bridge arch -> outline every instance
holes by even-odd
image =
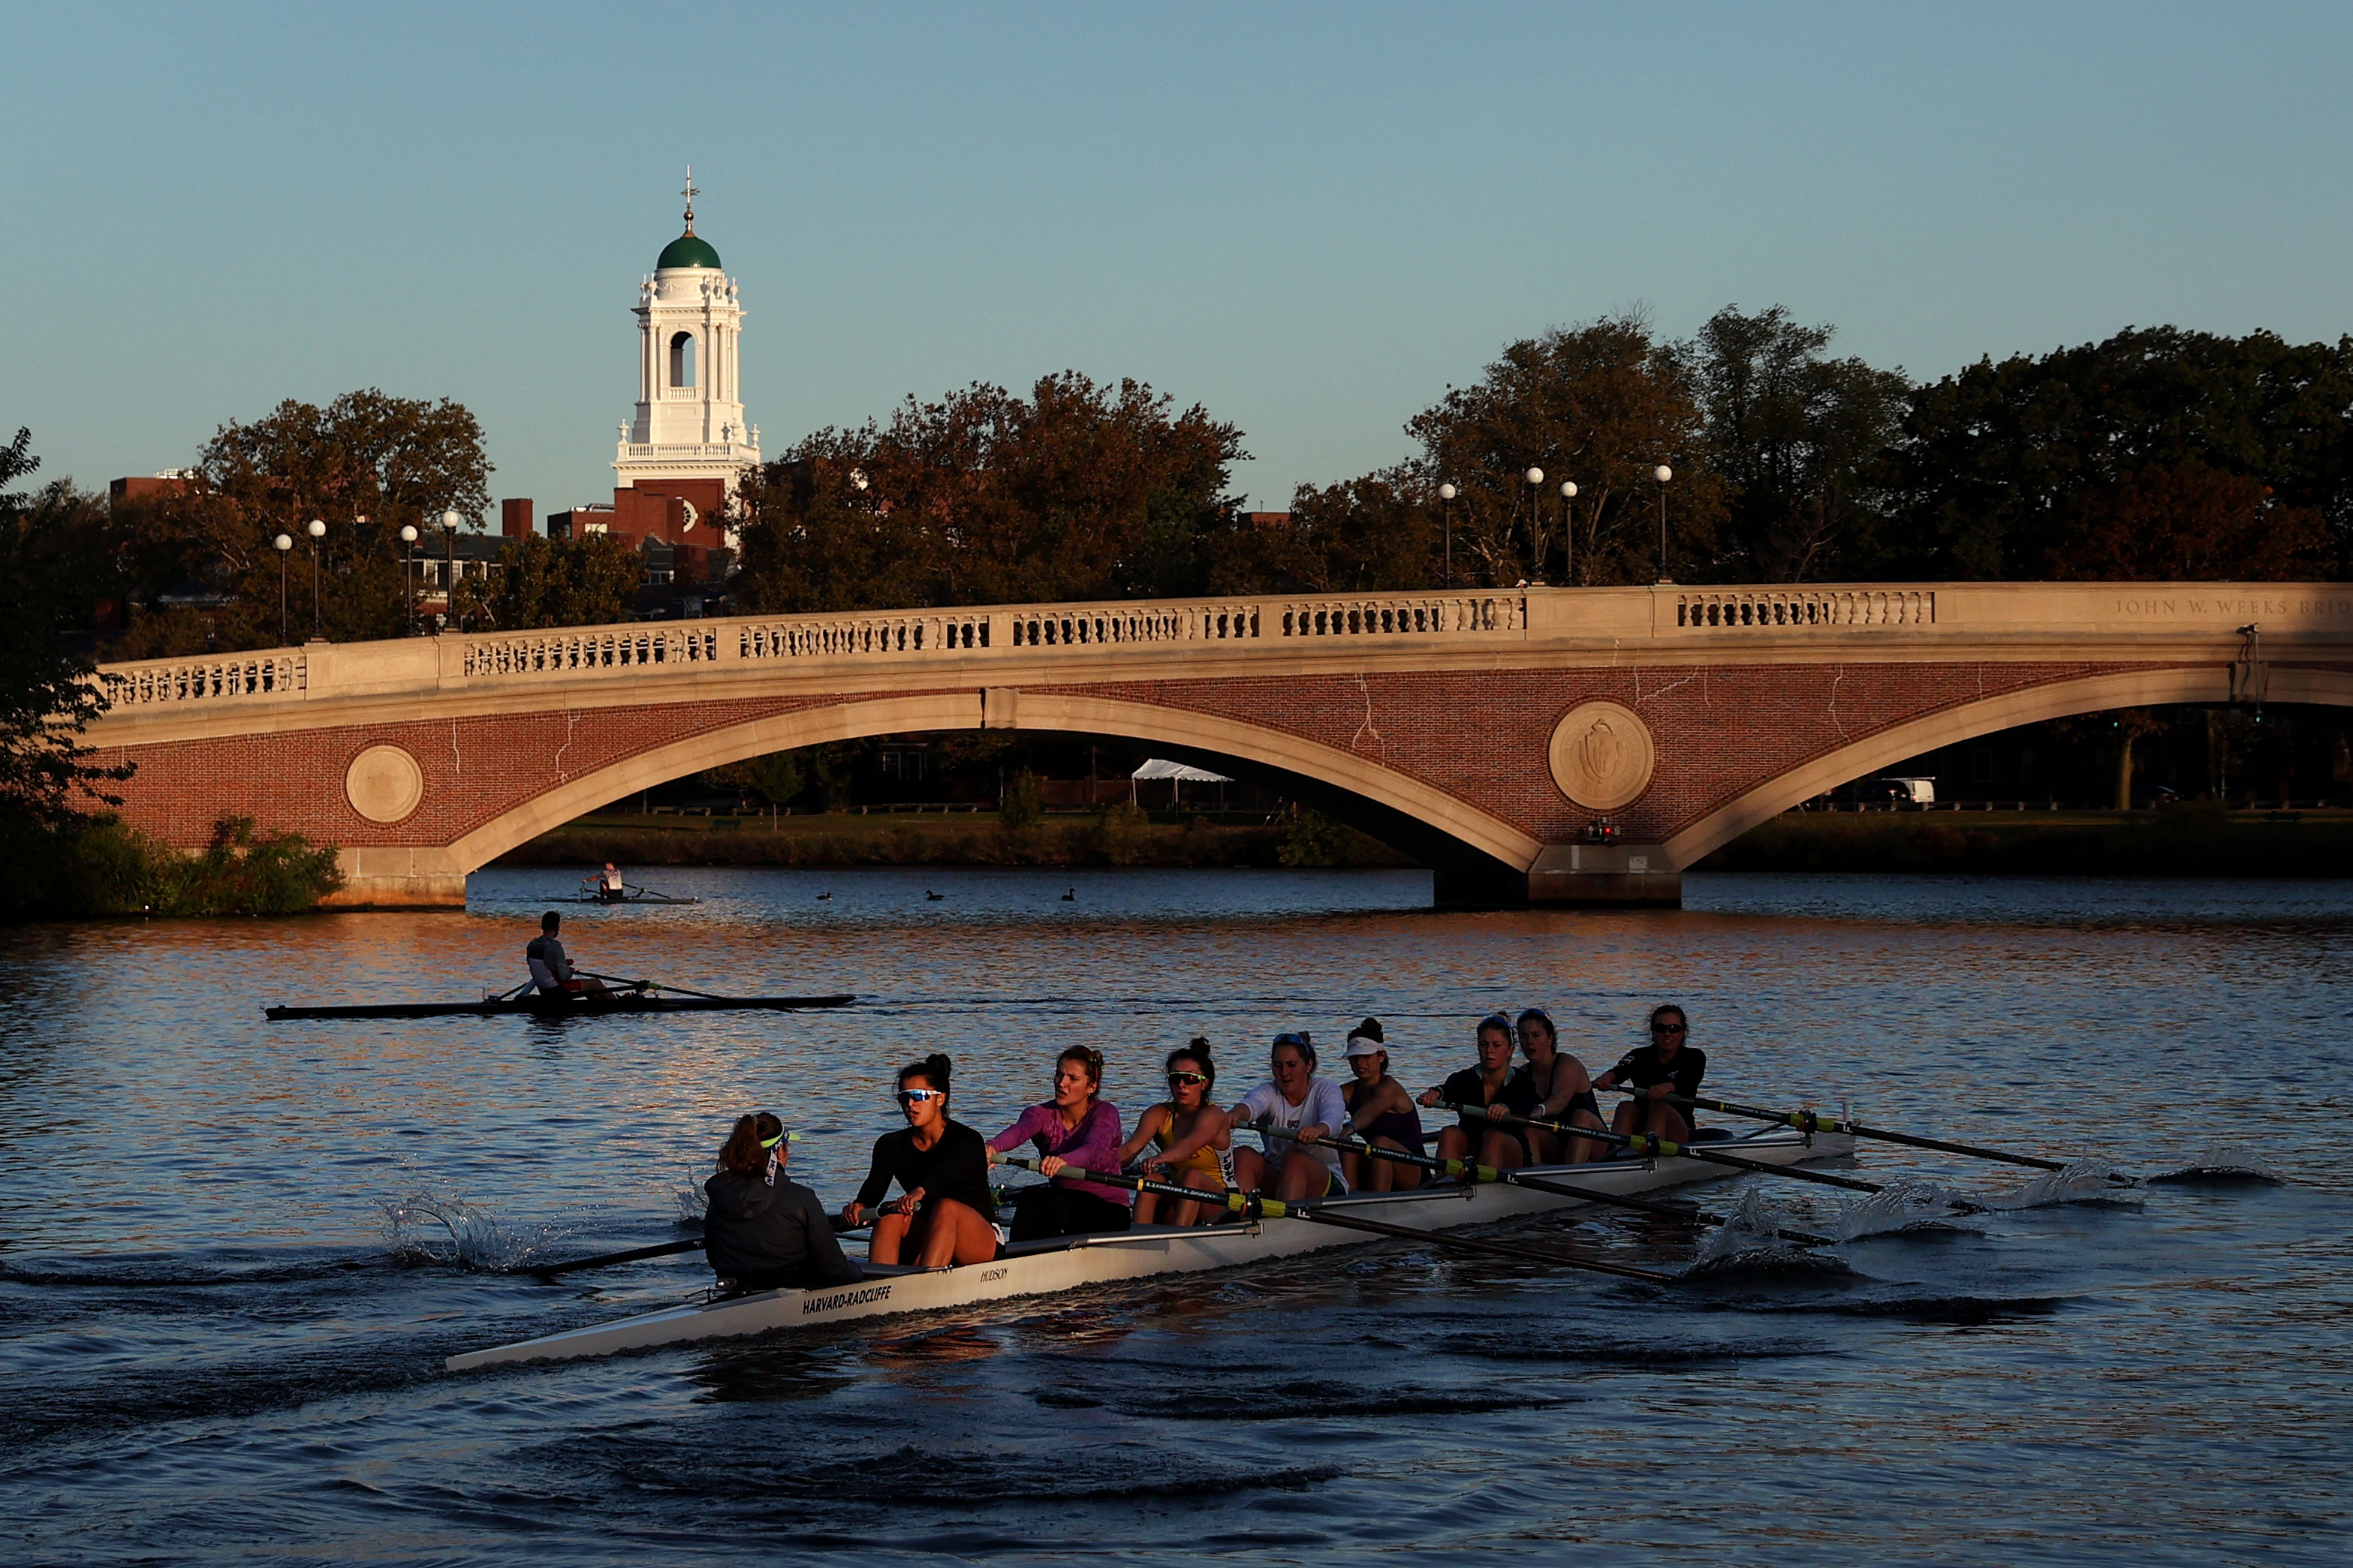
[[[981,695],[967,691],[824,703],[720,728],[654,748],[565,781],[463,836],[448,848],[454,871],[469,873],[531,838],[611,801],[678,777],[771,752],[878,735],[1003,728],[1142,742],[1183,760],[1223,765],[1266,779],[1294,796],[1434,865],[1471,874],[1525,870],[1544,848],[1540,841],[1514,826],[1430,784],[1361,756],[1275,729],[1192,710],[1121,700],[1009,691]]]
[[[2102,674],[2017,690],[1943,710],[1873,734],[1765,782],[1693,824],[1667,840],[1666,856],[1677,868],[1686,868],[1759,825],[1822,792],[1921,753],[2028,723],[2130,707],[2230,702],[2232,699],[2231,666],[2211,664]],[[2353,706],[2353,675],[2343,671],[2274,667],[2269,670],[2263,698],[2271,702]]]

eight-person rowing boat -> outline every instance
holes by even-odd
[[[894,1099],[905,1126],[876,1141],[866,1179],[839,1217],[842,1232],[871,1227],[865,1259],[847,1258],[816,1230],[817,1199],[782,1176],[788,1137],[782,1120],[767,1113],[737,1121],[709,1184],[706,1235],[716,1286],[685,1305],[448,1358],[449,1370],[586,1355],[941,1309],[1151,1276],[1242,1266],[1391,1237],[1660,1282],[1672,1276],[1601,1258],[1445,1233],[1594,1205],[1661,1211],[1699,1222],[1717,1217],[1639,1195],[1746,1171],[1780,1172],[1852,1152],[1852,1135],[1779,1125],[1741,1136],[1689,1131],[1688,1108],[1652,1095],[1633,1135],[1601,1131],[1591,1089],[1622,1080],[1696,1089],[1700,1058],[1662,1020],[1685,1021],[1672,1006],[1653,1015],[1654,1042],[1596,1080],[1559,1048],[1542,1010],[1481,1021],[1478,1062],[1421,1098],[1459,1112],[1434,1157],[1424,1152],[1418,1116],[1389,1074],[1383,1026],[1368,1018],[1349,1033],[1354,1097],[1317,1075],[1314,1045],[1305,1030],[1278,1034],[1269,1052],[1270,1078],[1225,1111],[1211,1100],[1216,1068],[1206,1039],[1168,1054],[1168,1099],[1147,1107],[1124,1142],[1118,1109],[1101,1098],[1103,1057],[1076,1046],[1056,1058],[1053,1093],[990,1139],[948,1115],[954,1063],[937,1052],[900,1070]],[[991,1163],[1012,1163],[1048,1178],[1014,1194],[1008,1222],[988,1184]],[[1673,1112],[1683,1137],[1645,1145],[1670,1131],[1660,1111]],[[1512,1070],[1514,1045],[1533,1043],[1529,1065]],[[1261,1148],[1236,1148],[1233,1132],[1258,1131]]]

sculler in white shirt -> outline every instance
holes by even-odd
[[[1233,1152],[1236,1186],[1287,1201],[1341,1194],[1346,1192],[1337,1152],[1316,1140],[1335,1135],[1346,1121],[1346,1110],[1336,1084],[1315,1075],[1316,1055],[1306,1033],[1285,1033],[1276,1036],[1271,1050],[1271,1079],[1245,1096],[1229,1114],[1237,1131],[1262,1119],[1274,1127],[1296,1130],[1301,1136],[1296,1142],[1261,1131],[1265,1152],[1237,1146]]]

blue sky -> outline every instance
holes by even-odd
[[[1060,368],[1138,379],[1241,426],[1253,458],[1236,480],[1262,507],[1403,456],[1401,424],[1519,336],[1635,305],[1676,336],[1730,301],[1836,324],[1838,348],[1919,375],[2154,323],[2332,340],[2353,330],[2353,7],[2337,5],[1220,5],[11,6],[3,20],[0,434],[30,425],[45,471],[89,483],[186,463],[218,423],[361,386],[461,400],[486,426],[496,495],[532,495],[543,511],[608,492],[613,435],[634,397],[634,287],[677,227],[681,166],[695,165],[699,224],[744,289],[744,395],[768,448],[979,379],[1016,385]]]

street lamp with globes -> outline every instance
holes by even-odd
[[[322,520],[313,519],[305,527],[311,542],[311,550],[313,566],[313,640],[320,640],[323,637],[321,611],[320,542],[327,533],[327,526]]]
[[[1652,477],[1659,486],[1659,510],[1660,530],[1659,565],[1661,583],[1672,583],[1667,565],[1666,502],[1666,487],[1673,476],[1672,468],[1662,464],[1653,468]]]
[[[275,535],[272,542],[279,554],[280,563],[281,591],[281,647],[290,642],[288,618],[286,562],[294,542],[290,535],[282,531]]]
[[[1532,466],[1525,471],[1524,479],[1530,488],[1532,514],[1529,531],[1533,557],[1529,574],[1534,581],[1541,582],[1543,559],[1545,554],[1542,523],[1542,497],[1537,488],[1544,484],[1545,475],[1541,468]]]
[[[413,633],[415,621],[413,583],[414,546],[419,536],[418,531],[414,524],[404,524],[398,535],[404,545],[405,554],[404,583],[404,633]]]
[[[445,535],[445,573],[444,579],[445,599],[444,624],[448,624],[455,616],[455,584],[457,578],[454,548],[455,533],[467,519],[455,509],[448,509],[441,513],[438,520]]]
[[[1579,490],[1574,481],[1565,481],[1558,487],[1564,501],[1565,565],[1564,575],[1566,584],[1574,585],[1574,552],[1573,501]]]
[[[1451,482],[1444,482],[1438,487],[1437,494],[1441,503],[1445,542],[1444,568],[1447,587],[1451,590],[1454,584],[1451,564],[1451,508],[1459,492]]]

